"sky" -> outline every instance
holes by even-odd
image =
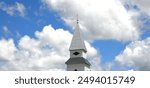
[[[42,70],[53,70],[55,71],[60,70],[64,71],[66,68],[65,61],[69,60],[69,48],[71,41],[76,25],[77,16],[78,14],[79,24],[83,38],[84,38],[87,50],[87,58],[92,65],[91,68],[92,70],[101,71],[128,71],[132,70],[149,71],[150,69],[150,19],[150,6],[149,8],[150,0],[0,0],[0,70],[6,70],[19,71],[23,70],[28,71],[37,70],[41,71]]]

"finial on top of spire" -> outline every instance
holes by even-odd
[[[77,25],[79,23],[78,14],[77,15]]]

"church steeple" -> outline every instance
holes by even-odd
[[[84,41],[81,35],[79,24],[79,21],[77,17],[77,21],[75,30],[71,43],[69,50],[71,51],[72,50],[80,50],[78,49],[85,51],[83,52],[87,52],[87,49],[86,49]]]
[[[67,65],[67,71],[86,71],[90,70],[90,65],[91,65],[87,59],[85,59],[86,57],[85,58],[87,50],[83,39],[81,35],[79,24],[79,21],[77,17],[77,21],[75,30],[71,43],[69,50],[70,52],[70,56],[69,60],[67,60],[65,64]]]

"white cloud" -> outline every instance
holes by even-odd
[[[50,24],[49,26],[45,26],[41,32],[37,31],[35,33],[35,38],[32,38],[26,35],[19,40],[18,46],[15,46],[15,45],[12,39],[8,40],[2,39],[4,40],[0,40],[0,70],[65,70],[66,66],[65,65],[65,61],[69,59],[69,51],[68,49],[71,41],[72,35],[72,34],[67,31],[65,31],[62,29],[57,29],[55,30]],[[88,57],[91,63],[94,64],[92,68],[92,69],[101,70],[100,65],[100,58],[96,49],[93,47],[87,42],[86,41],[87,50],[89,51],[88,53]],[[99,65],[99,69],[98,67]]]
[[[17,15],[17,14],[21,16],[25,16],[26,10],[25,6],[21,3],[17,2],[16,1],[14,5],[8,5],[4,2],[0,2],[0,10],[3,10],[4,11],[11,16]]]
[[[73,20],[77,19],[76,18],[76,14],[78,14],[79,15],[80,25],[83,30],[82,30],[87,39],[91,40],[100,39],[113,39],[121,41],[126,41],[135,40],[139,38],[139,31],[135,24],[133,18],[132,20],[132,16],[134,16],[134,14],[130,12],[128,12],[121,2],[118,0],[83,0],[79,1],[75,0],[43,0],[43,3],[47,5],[49,7],[60,14],[63,20],[65,20],[66,23],[72,26],[73,26],[74,22]]]
[[[137,8],[143,11],[144,11],[150,15],[150,10],[149,6],[150,2],[149,0],[120,0],[123,4],[127,4],[129,6],[127,7],[132,7],[132,9],[137,9]]]
[[[103,70],[101,66],[101,65],[100,61],[101,63],[100,59],[100,55],[98,51],[87,42],[85,42],[86,47],[88,51],[87,53],[87,57],[90,62],[92,65],[91,69],[94,70]]]
[[[150,10],[149,6],[150,2],[149,0],[120,0],[124,6],[125,6],[128,11],[129,12],[135,16],[131,17],[133,18],[134,22],[138,28],[142,30],[142,31],[146,29],[149,29],[150,25],[149,27],[150,14]]]
[[[9,30],[7,26],[3,26],[2,31],[5,37],[7,38],[13,36],[13,33]]]
[[[6,40],[2,39],[1,41],[0,39],[0,58],[3,60],[9,60],[7,61],[11,60],[15,59],[14,58],[15,51],[17,50],[14,44],[12,39],[8,40]]]
[[[134,2],[139,8],[150,16],[150,9],[149,4],[150,6],[150,1],[148,0],[133,0],[133,4]]]
[[[150,38],[147,38],[147,39],[140,41],[135,41],[128,45],[125,49],[121,54],[117,56],[115,60],[121,64],[119,65],[125,66],[130,68],[134,68],[136,70],[150,70],[150,63],[149,65],[150,61]]]
[[[25,14],[26,10],[25,12],[26,9],[24,5],[20,3],[16,2],[16,8],[17,10],[21,16],[25,16]]]
[[[7,26],[3,26],[3,31],[6,33],[9,31]]]

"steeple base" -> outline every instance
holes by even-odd
[[[71,58],[66,62],[67,66],[67,71],[90,71],[90,66],[91,64],[87,61],[89,60],[87,60],[82,57],[77,57],[75,58]]]

